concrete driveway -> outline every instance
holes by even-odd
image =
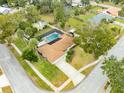
[[[68,63],[64,61],[66,60],[65,59],[66,55],[63,55],[62,57],[58,59],[55,63],[55,65],[69,77],[72,81],[75,86],[79,84],[85,77],[86,76],[82,74],[72,66]]]

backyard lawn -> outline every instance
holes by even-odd
[[[42,89],[42,88],[48,90],[52,90],[45,82],[38,77],[35,73],[29,66],[21,57],[19,54],[18,56],[18,54],[15,50],[14,48],[10,48],[13,53],[16,57],[22,66],[25,70],[28,76],[29,76],[36,86]]]
[[[47,21],[49,23],[54,23],[54,16],[51,14],[50,14],[46,15],[48,14],[44,15],[42,13],[41,18],[41,19]]]
[[[83,49],[78,46],[74,48],[74,53],[72,61],[70,64],[77,69],[81,69],[79,68],[83,67],[92,62],[95,60],[94,56],[91,54],[85,53]]]
[[[84,25],[83,21],[81,21],[75,18],[69,18],[69,19],[66,24],[67,26],[76,28],[79,27],[83,26]]]
[[[45,28],[41,30],[34,34],[36,35],[33,37],[36,37],[44,34],[52,30],[52,28],[48,27]]]
[[[85,21],[89,21],[87,20],[91,18],[96,15],[91,13],[90,14],[84,15],[80,15],[78,16],[79,18],[84,20]]]
[[[54,65],[50,64],[52,63],[46,62],[34,62],[36,63],[31,63],[46,77],[49,81],[53,82],[51,83],[58,87],[64,83],[68,78],[67,76]]]

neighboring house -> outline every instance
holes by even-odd
[[[0,5],[0,14],[7,14],[11,12],[11,9],[6,7],[1,7]]]
[[[42,30],[47,24],[48,23],[42,20],[37,23],[33,24],[33,26],[40,30]]]
[[[96,24],[97,25],[104,19],[106,19],[106,21],[112,20],[114,17],[108,14],[104,13],[99,13],[101,14],[98,14],[89,20],[91,22]]]
[[[117,8],[112,8],[108,9],[102,12],[105,13],[106,13],[112,16],[118,16],[118,13],[119,9]]]
[[[74,7],[78,6],[82,6],[81,0],[66,0],[67,3],[72,4],[70,5]]]

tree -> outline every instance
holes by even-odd
[[[124,18],[124,8],[123,6],[122,10],[119,11],[119,16],[123,16]]]
[[[25,16],[29,22],[35,23],[36,22],[40,19],[39,14],[40,16],[40,13],[36,6],[32,5],[26,8]]]
[[[29,22],[25,21],[21,21],[19,24],[19,29],[24,30],[27,28],[25,27],[31,27],[33,25]]]
[[[38,58],[36,54],[33,49],[27,48],[23,51],[22,58],[28,60],[32,62],[37,62],[38,60]]]
[[[33,4],[37,6],[41,13],[51,13],[53,10],[53,6],[52,8],[53,3],[52,5],[52,0],[34,0],[34,3]]]
[[[90,0],[81,0],[81,2],[85,5],[89,5],[90,4]]]
[[[31,27],[27,27],[25,30],[25,34],[29,36],[30,37],[34,36],[33,35],[33,32]]]
[[[75,38],[75,43],[77,44],[85,50],[85,52],[91,53],[95,55],[96,58],[100,56],[101,55],[105,54],[116,42],[115,38],[115,34],[114,36],[110,30],[109,30],[107,26],[106,25],[106,29],[104,25],[103,27],[101,26],[102,27],[97,27],[97,29],[93,29],[93,28],[92,26],[89,30],[88,27],[84,29],[82,30],[84,31],[79,31],[78,33],[79,35],[80,36]]]
[[[6,0],[0,0],[0,5],[7,3],[6,2]]]
[[[54,10],[54,18],[56,22],[59,22],[61,27],[64,28],[67,18],[65,15],[66,15],[64,9],[64,5],[60,3],[57,3],[57,5],[55,5]]]
[[[20,29],[18,29],[17,32],[16,32],[18,37],[23,39],[24,37],[24,31]]]
[[[36,49],[38,42],[39,41],[35,38],[31,38],[33,39],[30,39],[29,43],[29,47],[32,49]]]
[[[64,13],[65,15],[64,10],[64,6],[60,4],[59,3],[60,6],[55,8],[54,11],[54,15],[55,19],[54,17],[55,21],[60,22],[64,20],[66,19],[64,19],[65,17]]]
[[[6,42],[8,46],[10,46],[13,40],[12,36],[10,36],[6,38]]]
[[[74,52],[72,48],[67,52],[66,60],[67,62],[71,62],[72,60],[73,54]]]
[[[119,61],[114,57],[113,56],[109,58],[104,61],[102,68],[104,72],[104,74],[106,74],[108,76],[110,83],[112,90],[111,88],[111,93],[124,93],[124,59]]]

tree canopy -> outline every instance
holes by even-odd
[[[122,7],[122,8],[119,12],[119,16],[123,16],[124,18],[124,7]]]
[[[104,75],[105,73],[108,77],[110,82],[111,88],[112,86],[111,93],[124,93],[124,59],[119,61],[114,57],[113,56],[109,58],[104,61],[102,68],[104,72]]]
[[[110,29],[107,29],[109,28],[105,25],[103,26],[99,26],[95,27],[98,29],[93,29],[93,27],[86,27],[86,26],[78,32],[79,35],[80,36],[75,38],[75,43],[77,44],[85,50],[85,52],[91,53],[95,55],[95,57],[99,57],[99,56],[104,54],[116,43],[115,36]]]

